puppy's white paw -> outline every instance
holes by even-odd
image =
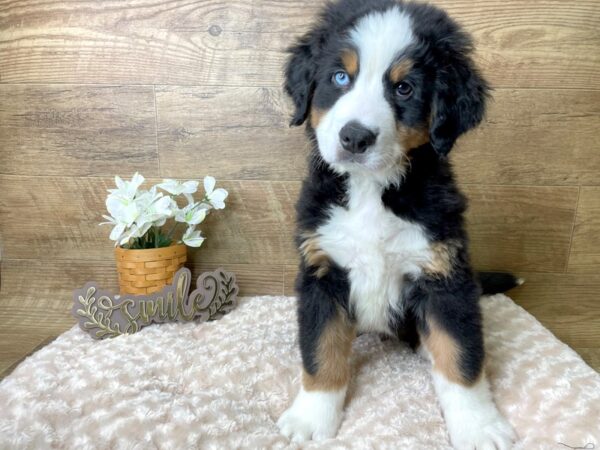
[[[321,391],[305,391],[301,389],[292,406],[283,413],[277,423],[281,433],[295,442],[302,442],[313,439],[319,441],[334,437],[341,423],[344,398],[346,389],[331,392]]]
[[[510,450],[516,438],[516,434],[510,424],[496,410],[494,415],[490,417],[473,416],[469,418],[464,417],[465,421],[460,424],[456,424],[452,426],[448,425],[452,445],[458,450]]]
[[[452,445],[458,450],[510,450],[517,436],[511,426],[498,410],[492,398],[488,383],[484,376],[478,383],[469,387],[451,382],[441,375],[434,371],[433,378],[445,418]]]
[[[289,407],[280,418],[277,423],[281,433],[295,442],[304,442],[312,439],[317,440],[324,440],[335,436],[339,425],[340,420],[329,420],[326,422],[318,422],[315,417],[310,415],[307,411],[299,411],[293,407]]]

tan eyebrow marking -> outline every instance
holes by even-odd
[[[342,53],[341,57],[342,63],[347,73],[352,76],[355,76],[358,71],[358,55],[355,50],[349,49],[345,49]]]
[[[394,84],[399,82],[403,80],[410,71],[414,65],[414,63],[411,59],[407,58],[395,63],[394,63],[390,70],[389,77]]]

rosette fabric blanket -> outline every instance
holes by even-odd
[[[296,394],[301,376],[294,299],[289,297],[258,297],[242,299],[237,309],[215,322],[155,325],[135,334],[97,341],[75,327],[21,363],[0,385],[0,449],[145,449],[232,448],[450,449],[448,436],[429,375],[429,363],[398,342],[373,335],[362,335],[355,341],[352,361],[354,372],[347,401],[345,417],[337,437],[321,443],[295,444],[279,434],[275,422]],[[503,294],[481,299],[484,313],[489,378],[496,401],[519,435],[516,449],[600,448],[600,376],[529,314]]]

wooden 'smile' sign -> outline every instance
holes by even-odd
[[[178,321],[205,321],[215,319],[230,311],[235,305],[238,289],[234,274],[218,268],[216,271],[203,273],[197,280],[196,289],[190,293],[191,273],[189,269],[183,268],[175,273],[172,284],[153,294],[136,296],[130,295],[117,296],[99,289],[94,282],[87,283],[83,288],[74,291],[72,313],[78,321],[81,329],[89,333],[93,338],[98,339],[133,333],[150,324]]]

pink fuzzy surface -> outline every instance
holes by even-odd
[[[243,299],[238,307],[219,321],[199,324],[171,324],[147,327],[137,334],[97,342],[75,327],[27,359],[0,384],[0,449],[114,449],[263,448],[450,449],[446,430],[429,375],[429,364],[397,341],[381,341],[377,335],[362,335],[355,341],[352,361],[354,369],[344,420],[336,439],[300,446],[279,435],[275,422],[298,390],[300,375],[294,299],[285,297],[260,297]],[[500,295],[482,299],[490,381],[497,404],[521,436],[516,449],[568,449],[558,442],[581,448],[590,443],[600,446],[600,376],[531,316],[507,297]]]

